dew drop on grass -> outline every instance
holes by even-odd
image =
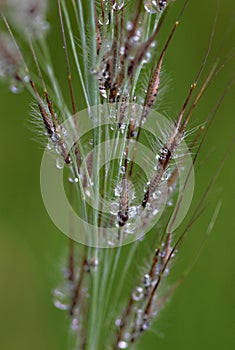
[[[120,0],[116,0],[113,5],[112,7],[115,11],[120,10],[122,9],[124,5],[124,1]]]
[[[171,207],[173,206],[173,201],[172,200],[168,200],[167,205]]]
[[[159,213],[159,209],[155,208],[152,213],[153,216],[157,215]]]
[[[145,0],[144,6],[145,10],[151,14],[153,14],[161,12],[167,5],[167,1],[165,0]]]
[[[127,349],[128,347],[128,343],[125,341],[122,340],[118,342],[118,348],[121,349]]]
[[[114,215],[117,215],[119,208],[119,204],[117,202],[113,202],[111,203],[109,209],[110,207],[110,213]]]
[[[64,128],[62,126],[61,130],[63,137],[66,138],[68,137],[68,131]]]
[[[145,331],[149,328],[149,324],[150,323],[146,322],[142,325],[142,330]]]
[[[115,324],[117,327],[120,327],[122,322],[121,323],[121,319],[116,319]]]
[[[51,140],[55,143],[57,143],[60,139],[60,135],[56,132],[54,132],[51,136]]]
[[[144,283],[145,287],[149,287],[151,284],[151,278],[149,274],[145,274],[144,277]]]
[[[86,188],[85,193],[88,198],[91,198],[91,193],[89,189],[87,189]]]
[[[126,25],[126,29],[129,31],[133,29],[133,22],[129,21],[128,21]]]
[[[152,211],[152,207],[150,203],[147,203],[146,206],[146,210],[148,211]]]
[[[50,150],[52,149],[52,144],[49,142],[47,145],[47,149]]]
[[[59,154],[60,154],[61,151],[59,146],[56,146],[55,149],[56,153]]]
[[[132,296],[133,300],[138,301],[142,299],[144,295],[143,290],[143,288],[141,287],[136,287],[135,291],[132,293]]]
[[[139,209],[135,206],[133,206],[129,208],[129,218],[134,218],[137,214],[137,209]]]
[[[131,234],[135,233],[136,229],[136,227],[135,223],[127,223],[126,226],[125,232],[129,234]]]
[[[109,18],[107,17],[104,24],[103,19],[103,18],[101,15],[98,20],[98,21],[100,25],[105,25],[103,24],[108,25],[109,23]]]
[[[77,331],[79,329],[79,325],[78,320],[77,318],[73,318],[71,323],[71,327],[72,331]]]
[[[53,303],[56,308],[60,310],[67,310],[69,307],[68,296],[66,292],[62,289],[59,289],[57,288],[53,290]]]
[[[57,169],[61,170],[61,168],[62,170],[64,166],[64,162],[61,158],[57,158],[56,161],[56,165]]]
[[[125,166],[121,166],[120,171],[121,174],[124,174],[125,172]]]
[[[72,178],[74,177],[69,177],[68,180],[70,183],[78,183],[79,179],[76,177]]]
[[[142,62],[145,64],[148,63],[151,58],[151,53],[149,52],[147,52]]]
[[[94,75],[97,75],[98,72],[97,69],[94,68],[90,70],[90,73]]]
[[[50,25],[49,22],[45,21],[42,21],[41,24],[41,29],[45,32],[49,30],[50,29]]]
[[[157,12],[157,8],[154,4],[155,1],[149,0],[145,0],[144,5],[145,10],[149,13],[152,14],[158,13]]]
[[[13,94],[17,94],[21,92],[22,90],[23,89],[15,84],[11,84],[13,85],[10,85],[10,90]]]
[[[144,125],[146,121],[146,117],[142,118],[141,125],[142,123],[142,127]]]
[[[23,78],[23,82],[26,83],[28,83],[30,80],[30,76],[26,74]]]
[[[121,134],[124,134],[126,126],[127,125],[123,124],[120,126],[120,130]]]
[[[115,187],[114,192],[114,193],[116,197],[120,197],[121,191],[122,189],[120,185],[119,184]]]
[[[116,115],[114,114],[110,114],[110,117],[109,115],[110,120],[115,121],[116,119]]]

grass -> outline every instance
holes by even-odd
[[[128,294],[124,295],[124,293],[120,293],[121,297],[120,302],[118,297],[115,299],[113,296],[114,291],[118,291],[117,286],[121,286],[121,281],[123,281],[125,290],[131,287],[130,278],[127,276],[135,276],[141,279],[141,275],[148,271],[148,265],[151,264],[151,252],[150,254],[150,258],[146,259],[146,255],[142,253],[143,251],[150,252],[147,244],[150,238],[143,243],[138,245],[137,249],[138,255],[135,255],[135,263],[138,256],[138,265],[133,267],[131,275],[126,272],[125,268],[127,268],[127,257],[131,258],[130,250],[131,251],[136,254],[133,248],[125,247],[121,249],[120,253],[118,253],[118,250],[112,250],[100,251],[90,249],[86,249],[86,255],[88,255],[89,260],[89,264],[94,263],[94,259],[98,253],[100,256],[100,264],[97,269],[97,271],[91,271],[90,276],[92,277],[88,277],[87,273],[84,281],[85,285],[89,285],[91,282],[91,290],[93,294],[92,299],[92,305],[91,312],[88,316],[88,324],[90,328],[88,328],[87,345],[87,349],[95,348],[95,343],[98,349],[98,343],[101,349],[105,345],[102,345],[105,338],[105,334],[109,336],[112,334],[108,330],[111,323],[114,328],[114,322],[107,324],[107,330],[105,330],[105,316],[107,316],[111,319],[116,316],[114,306],[114,301],[116,301],[117,308],[121,309],[128,299]],[[113,277],[113,273],[117,254],[121,254],[120,262],[118,265],[118,272],[117,276]],[[204,144],[204,149],[202,152],[201,157],[205,156],[206,157],[208,153],[208,148],[207,144]],[[220,161],[216,160],[217,154],[212,160],[212,163],[214,160],[215,169],[219,162]],[[58,106],[60,103],[62,108],[61,113],[66,112],[66,108],[64,111],[64,106],[59,99],[58,102]],[[88,294],[84,289],[83,291],[83,297],[86,302]],[[100,138],[98,131],[94,138],[94,142]],[[179,270],[179,276],[182,276],[182,271],[185,271],[185,267],[181,267],[181,270]],[[86,319],[87,309],[83,310],[84,319]],[[77,247],[79,254],[84,249],[81,247]],[[49,80],[51,77],[54,82],[55,76],[49,74]],[[192,248],[190,249],[185,248],[184,250],[189,251],[191,256]],[[111,303],[109,303],[108,295],[112,296]],[[84,329],[82,329],[81,333],[83,337],[85,334]],[[181,105],[182,103],[178,102],[179,97],[175,103]],[[169,94],[167,92],[167,99],[170,98],[170,91]],[[202,283],[200,280],[198,286],[202,287]],[[175,278],[172,279],[177,281],[177,274],[175,274]],[[162,321],[162,317],[159,318],[158,324]],[[99,188],[99,184],[96,184],[95,189]],[[220,159],[224,157],[224,153],[223,151]],[[203,165],[201,170],[205,171],[205,167]],[[95,159],[99,159],[98,153]],[[187,262],[187,266],[189,266],[191,262]],[[99,303],[100,298],[104,302]],[[105,288],[107,284],[110,289]],[[220,94],[223,89],[217,92]],[[58,79],[62,79],[59,74]],[[114,340],[110,340],[110,343],[114,342]],[[168,338],[167,331],[166,333],[166,338]],[[44,43],[42,42],[42,47],[44,47]],[[94,168],[94,173],[96,173],[96,169]],[[92,269],[95,267],[91,264]],[[123,341],[120,337],[119,341]],[[200,189],[197,192],[199,195]],[[145,340],[147,345],[148,340]],[[149,345],[150,350],[152,345]],[[190,82],[193,81],[189,78]],[[215,170],[211,173],[214,174]],[[173,71],[177,73],[177,70]],[[207,107],[205,106],[205,112]],[[206,141],[208,140],[209,136],[208,136]],[[99,166],[96,163],[95,166]],[[214,210],[212,209],[212,215]],[[112,264],[112,258],[114,262]],[[146,344],[141,346],[147,346]],[[215,95],[211,96],[214,98]],[[143,258],[142,254],[145,255]],[[36,54],[40,57],[38,53]],[[185,66],[186,71],[187,66]],[[185,89],[187,92],[187,87]],[[198,124],[200,122],[195,122]],[[126,204],[121,204],[124,206]],[[162,327],[160,323],[160,328]],[[47,55],[47,52],[44,53]],[[210,222],[210,219],[207,221]],[[143,268],[140,266],[143,265]],[[122,314],[122,311],[119,312]],[[87,326],[84,327],[87,329]],[[65,100],[67,101],[67,97]],[[86,266],[87,271],[87,263]],[[109,278],[109,274],[111,274]],[[101,328],[103,332],[102,334]]]

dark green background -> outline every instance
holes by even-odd
[[[42,150],[39,145],[32,140],[35,136],[33,128],[29,126],[31,98],[25,93],[14,96],[9,92],[6,85],[0,84],[0,109],[1,125],[0,148],[1,155],[0,170],[0,193],[1,197],[0,210],[0,350],[68,350],[67,323],[64,314],[53,307],[51,300],[51,290],[58,283],[60,269],[63,265],[63,259],[66,248],[66,239],[56,228],[50,220],[43,205],[40,192],[39,175]],[[235,198],[234,183],[235,176],[234,163],[234,148],[230,146],[234,136],[235,116],[234,87],[228,94],[206,139],[199,162],[200,168],[197,173],[195,200],[197,200],[223,158],[227,148],[231,148],[230,154],[211,194],[211,200],[207,210],[192,230],[181,252],[174,270],[178,275],[192,260],[200,245],[218,200],[223,199],[222,208],[214,229],[191,273],[175,294],[172,301],[163,312],[156,324],[159,334],[145,334],[138,349],[199,349],[204,350],[235,349],[235,257],[234,250],[235,240],[234,203]],[[165,69],[170,80],[163,102],[168,115],[176,115],[196,74],[206,48],[216,11],[216,2],[212,0],[206,2],[191,0],[167,56]],[[212,52],[208,66],[219,56],[223,61],[235,45],[235,25],[234,21],[235,3],[228,0],[221,1]],[[234,76],[235,67],[234,60],[230,60],[213,85],[194,114],[192,126],[200,124],[206,117],[229,80]],[[64,62],[59,49],[61,45],[58,27],[52,28],[50,35],[50,46],[58,67]],[[178,0],[171,10],[169,21],[165,27],[166,37],[172,24],[172,20],[183,2]],[[57,19],[56,7],[51,6],[50,18],[54,23]]]

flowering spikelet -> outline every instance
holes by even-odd
[[[20,1],[14,0],[3,0],[3,4],[2,6],[4,11],[6,11],[13,20],[18,29],[22,31],[23,33],[32,35],[33,36],[40,36],[45,29],[46,29],[46,25],[45,18],[47,7],[47,0],[24,0]]]
[[[2,34],[0,37],[0,77],[3,78],[15,78],[16,80],[20,80],[19,73],[19,67],[21,63],[21,58],[18,52],[12,42],[10,36],[6,34]]]

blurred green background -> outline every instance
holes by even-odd
[[[31,99],[26,93],[12,96],[6,85],[0,84],[1,123],[0,150],[1,154],[0,171],[1,200],[0,205],[0,350],[68,350],[67,320],[63,312],[57,310],[52,306],[51,291],[58,282],[60,270],[66,249],[66,239],[51,222],[43,205],[40,190],[39,177],[42,148],[33,139],[35,135],[32,127],[29,127]],[[200,167],[197,173],[195,200],[199,199],[206,185],[215,172],[226,151],[230,147],[230,154],[211,194],[211,200],[205,213],[193,228],[179,256],[174,270],[177,275],[192,261],[192,256],[196,253],[205,233],[218,200],[222,198],[223,204],[214,229],[189,276],[176,292],[171,302],[162,313],[156,324],[155,331],[144,336],[137,349],[154,349],[158,347],[162,350],[175,349],[199,349],[204,350],[235,349],[235,228],[234,211],[235,189],[234,147],[230,145],[234,138],[235,116],[235,90],[233,86],[220,109],[208,135],[199,160]],[[191,0],[167,55],[165,66],[166,75],[170,77],[169,87],[163,101],[168,115],[176,115],[197,72],[208,42],[216,11],[215,1]],[[208,67],[218,56],[224,61],[235,45],[235,2],[225,0],[220,3],[215,35]],[[235,67],[234,60],[230,60],[215,80],[213,85],[202,101],[194,114],[192,127],[203,122],[227,83],[234,75]],[[56,5],[51,4],[49,19],[53,24],[49,36],[50,47],[58,68],[64,61],[61,48]],[[166,37],[173,20],[183,2],[178,0],[171,10],[165,28]]]

